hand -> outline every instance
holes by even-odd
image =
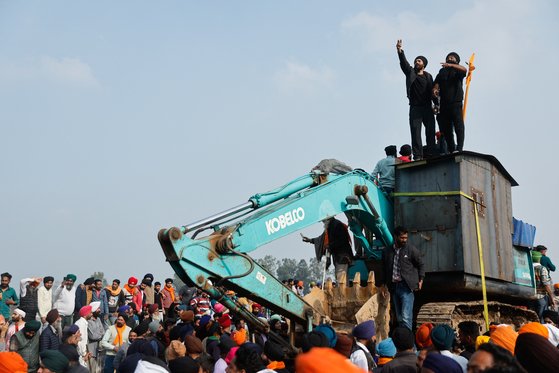
[[[114,346],[114,351],[117,352],[118,352],[119,348],[118,344],[117,346]]]
[[[398,53],[400,53],[402,49],[402,41],[403,40],[399,39],[398,38],[396,46]]]
[[[311,241],[311,239],[307,237],[303,236],[302,237],[302,241],[308,243],[312,242]]]
[[[383,285],[380,289],[382,297],[386,298],[387,297],[389,293],[388,289],[386,285]]]
[[[84,360],[87,361],[93,356],[91,352],[89,352],[84,356]]]
[[[45,317],[41,317],[41,323],[44,324],[47,322]]]
[[[421,290],[422,288],[423,280],[420,280],[418,283],[418,290]]]
[[[5,304],[8,305],[13,305],[17,303],[12,299],[9,299],[5,301]]]
[[[475,66],[472,64],[468,64],[470,63],[466,62],[466,66],[467,64],[469,68],[469,71],[473,71],[475,70]]]

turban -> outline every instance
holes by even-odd
[[[51,309],[47,314],[45,320],[50,324],[52,324],[57,321],[59,317],[59,313],[57,309]]]
[[[100,308],[101,302],[99,301],[94,301],[96,302],[91,302],[90,304],[91,308],[91,312],[95,312],[96,311]]]
[[[459,63],[460,61],[460,56],[455,52],[451,52],[447,55],[445,60],[449,60],[447,59],[451,56],[454,56],[456,60],[456,63]]]
[[[61,373],[65,372],[69,365],[69,361],[64,354],[57,350],[47,350],[40,353],[41,361],[42,365],[47,368],[51,371],[55,373]]]
[[[150,304],[148,308],[148,312],[149,314],[153,314],[157,312],[158,310],[159,309],[157,304]]]
[[[23,330],[25,332],[36,332],[41,328],[41,324],[39,321],[33,320],[29,320],[31,321],[26,322],[24,327]]]
[[[232,337],[233,341],[239,346],[246,342],[247,342],[247,334],[246,329],[243,328],[234,332],[231,337]]]
[[[540,335],[547,339],[549,338],[549,332],[547,328],[542,324],[538,322],[531,322],[524,325],[519,329],[518,334],[519,335],[526,333],[532,333]]]
[[[442,324],[435,326],[431,332],[431,339],[435,347],[439,350],[450,350],[454,341],[455,337],[455,332],[449,325],[445,324]]]
[[[304,286],[304,282],[302,281],[298,281],[297,284],[298,287],[303,287]]]
[[[165,355],[167,361],[170,361],[178,358],[183,357],[186,355],[186,348],[184,344],[177,340],[172,340],[170,344],[166,350]]]
[[[421,56],[417,56],[415,60],[420,59],[423,61],[424,65],[424,67],[426,67],[428,63],[428,61],[426,57],[419,55]]]
[[[148,322],[142,322],[134,328],[134,332],[136,333],[138,337],[140,337],[147,333],[148,329]]]
[[[281,315],[277,314],[275,314],[270,317],[270,321],[277,320],[281,321]]]
[[[72,280],[74,283],[77,279],[77,278],[75,274],[67,274],[65,278],[67,280]]]
[[[392,336],[392,340],[398,351],[404,351],[413,348],[414,344],[413,339],[413,332],[406,327],[398,327],[393,330]]]
[[[326,337],[328,341],[329,347],[333,348],[336,344],[337,337],[335,332],[332,326],[328,324],[321,324],[314,328],[314,331],[320,332],[324,334]]]
[[[331,348],[317,347],[306,353],[300,354],[295,361],[295,371],[309,373],[321,373],[325,372],[334,373],[362,373],[363,371],[352,363],[345,357],[340,354],[332,353]]]
[[[240,347],[232,347],[229,351],[226,356],[225,361],[228,364],[232,363],[231,362],[235,357],[236,353],[239,348]]]
[[[529,372],[556,372],[559,365],[559,350],[543,337],[533,333],[524,333],[518,336],[518,337],[514,351],[515,356],[520,364]]]
[[[79,314],[80,317],[84,317],[91,313],[92,311],[92,306],[90,305],[86,305],[88,306],[84,306],[80,309]]]
[[[334,350],[338,352],[344,356],[344,357],[349,358],[352,352],[353,343],[353,339],[348,336],[349,335],[343,334],[337,334],[337,341]]]
[[[542,255],[541,252],[534,250],[532,250],[531,254],[532,258],[532,261],[536,263],[540,263]]]
[[[120,306],[117,311],[118,311],[119,314],[124,313],[131,309],[132,308],[128,305],[122,305],[124,306]]]
[[[559,345],[559,328],[551,324],[547,323],[543,325],[548,329],[548,333],[549,335],[548,339],[552,345],[556,346]]]
[[[14,309],[13,313],[18,315],[23,318],[25,318],[26,314],[27,313],[22,310],[18,308],[17,308],[15,309]]]
[[[432,346],[432,341],[430,336],[431,332],[434,327],[435,326],[431,323],[425,323],[420,326],[417,330],[416,334],[416,338],[415,338],[417,346],[421,349]]]
[[[495,344],[506,349],[513,354],[515,350],[515,345],[518,334],[508,325],[498,325],[495,329],[490,336],[490,342]]]
[[[392,340],[392,338],[388,338],[384,340],[383,340],[378,344],[377,345],[376,349],[379,356],[384,357],[393,357],[396,355],[397,351],[395,346]]]
[[[357,339],[363,339],[368,340],[372,338],[375,334],[375,324],[373,320],[369,320],[359,324],[353,328],[352,335]]]
[[[435,373],[462,373],[463,371],[461,366],[455,361],[451,358],[437,353],[429,353],[423,362],[423,367],[429,369]]]
[[[215,303],[213,307],[215,312],[218,313],[222,313],[224,311],[225,307],[220,303]],[[254,310],[254,305],[253,308]]]
[[[478,349],[480,345],[485,343],[489,343],[490,339],[490,337],[489,336],[481,335],[476,338],[475,347],[476,351]]]
[[[92,285],[94,283],[95,279],[92,277],[88,278],[84,281],[84,283],[82,284],[87,285]]]
[[[264,347],[264,352],[270,361],[283,361],[285,357],[285,355],[284,351],[280,345],[269,340],[265,342]]]
[[[316,347],[329,347],[329,342],[327,338],[324,333],[317,331],[311,331],[311,332],[304,334],[302,339],[301,346],[303,352],[308,352],[311,348]]]
[[[252,306],[252,310],[255,311],[259,311],[262,307],[261,305],[257,303],[253,303]]]
[[[128,280],[128,284],[132,285],[136,285],[138,283],[138,279],[132,276],[132,278],[131,276]]]
[[[45,276],[43,279],[43,283],[52,282],[54,282],[54,278],[51,276]]]
[[[76,324],[72,324],[64,329],[63,333],[67,335],[72,335],[76,334],[79,330],[79,328]]]
[[[150,322],[148,327],[151,333],[154,334],[158,331],[161,324],[160,324],[159,320],[154,320]]]
[[[28,373],[28,365],[18,353],[14,352],[0,352],[0,372],[20,373]]]
[[[186,335],[184,339],[184,343],[186,350],[188,354],[200,354],[204,352],[204,348],[202,343],[200,339],[192,335]]]
[[[223,314],[218,320],[218,322],[222,328],[226,328],[231,326],[231,317],[228,315],[230,314]]]
[[[192,373],[198,373],[200,365],[195,360],[188,356],[177,358],[173,360],[169,361],[169,369],[171,372]]]
[[[555,283],[554,285],[554,289],[559,289],[559,283]]]
[[[185,323],[192,322],[194,319],[194,313],[192,310],[188,310],[186,311],[180,311],[179,316],[181,320]]]

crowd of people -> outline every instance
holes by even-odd
[[[317,325],[311,332],[294,334],[296,350],[290,347],[289,322],[279,315],[272,314],[260,305],[228,291],[226,295],[245,308],[266,327],[253,329],[242,319],[198,289],[185,286],[175,290],[172,279],[166,279],[163,286],[147,273],[141,281],[131,276],[121,288],[118,278],[104,288],[100,279],[89,278],[79,285],[75,275],[69,273],[55,289],[53,277],[21,279],[19,297],[10,285],[12,275],[3,272],[0,294],[0,373],[9,372],[199,372],[214,373],[319,372],[554,372],[559,365],[559,315],[556,311],[544,310],[542,322],[532,322],[522,325],[491,325],[490,330],[482,336],[480,325],[472,321],[463,321],[455,330],[448,325],[423,324],[418,326],[414,335],[407,320],[398,320],[389,337],[377,342],[375,321],[369,320],[355,325],[350,333],[337,332],[328,324]],[[291,280],[286,283],[295,293],[303,286],[300,282]]]

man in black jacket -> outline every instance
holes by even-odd
[[[440,113],[438,117],[440,127],[447,145],[449,152],[458,151],[463,151],[465,133],[462,110],[464,92],[462,87],[464,78],[467,72],[466,67],[459,65],[460,59],[459,54],[452,52],[447,55],[446,60],[435,79],[433,90],[434,95],[440,97]],[[456,144],[454,141],[454,132],[456,132]]]
[[[385,249],[383,257],[383,265],[385,278],[383,282],[385,285],[382,290],[384,296],[388,290],[390,293],[397,320],[399,326],[404,326],[412,330],[413,313],[414,291],[421,290],[423,281],[425,275],[423,259],[418,249],[412,245],[408,245],[408,232],[406,228],[400,226],[395,228],[394,236],[395,242],[393,246]]]
[[[418,160],[430,155],[434,154],[435,146],[435,120],[432,105],[433,78],[429,73],[425,71],[428,61],[424,56],[415,57],[413,69],[406,58],[402,46],[402,40],[398,40],[396,45],[401,69],[406,77],[406,88],[410,106],[409,115],[412,149],[414,160]],[[428,154],[423,155],[423,144],[421,135],[422,123],[425,127],[425,132]]]

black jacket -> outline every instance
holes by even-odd
[[[417,77],[417,74],[415,70],[409,63],[406,58],[403,49],[398,55],[400,63],[401,68],[406,77],[406,89],[407,95],[411,105],[412,100],[411,93],[411,87]],[[425,99],[430,103],[432,99],[433,79],[432,75],[425,71],[424,70],[424,75],[427,81],[426,90],[426,95]]]
[[[408,244],[400,249],[399,260],[402,280],[407,284],[412,291],[418,289],[418,282],[425,277],[425,273],[423,259],[418,249],[412,245]],[[385,275],[383,283],[387,284],[389,288],[393,285],[392,281],[393,267],[395,250],[392,246],[384,249],[383,261],[384,275]]]

